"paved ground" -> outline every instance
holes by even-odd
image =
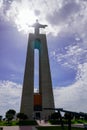
[[[3,126],[3,130],[37,130],[35,127],[31,126]]]
[[[46,122],[43,120],[39,121],[41,120],[37,120],[38,125],[41,126],[62,126],[60,125],[53,125],[48,122]],[[72,124],[72,127],[85,128],[87,128],[87,123],[84,127],[84,124]],[[66,126],[67,126],[67,125],[66,124]]]
[[[39,121],[41,120],[37,120],[38,125],[41,126],[54,126],[52,125],[48,122],[46,122],[43,120]]]
[[[37,130],[35,127],[35,126],[3,126],[2,128],[3,128],[3,130]],[[46,122],[43,120],[40,121],[40,120],[37,120],[37,122],[39,126],[55,126],[55,125],[52,125],[49,122]],[[72,127],[87,128],[87,124],[85,126],[83,124],[73,124]],[[56,125],[56,126],[60,126],[60,125]],[[0,130],[2,130],[0,129]],[[1,127],[0,127],[1,128]]]

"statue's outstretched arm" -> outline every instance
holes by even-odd
[[[41,25],[40,28],[44,28],[48,26],[49,25]]]

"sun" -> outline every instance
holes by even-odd
[[[34,13],[34,12],[28,9],[22,9],[20,12],[19,11],[15,20],[15,24],[17,25],[18,31],[23,31],[24,33],[28,33],[31,29],[31,25],[34,24],[37,18]]]

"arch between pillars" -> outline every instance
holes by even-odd
[[[39,87],[38,88],[39,91],[40,81],[40,68],[39,70],[40,66],[40,60],[41,46],[41,41],[38,37],[38,39],[36,39],[33,41],[34,53],[34,89],[35,87]],[[38,85],[39,86],[35,86],[35,82],[37,83],[37,81],[35,81],[36,80],[38,80]],[[38,71],[38,75],[36,75],[36,71]],[[35,70],[36,69],[38,68],[38,70]],[[37,58],[37,62],[36,60]],[[37,55],[37,53],[38,53],[38,54]],[[37,65],[38,65],[38,66],[37,67]],[[39,77],[36,77],[37,76]]]
[[[37,62],[38,66],[38,71],[37,69],[38,72],[38,76],[37,74],[38,78],[36,78],[38,81],[38,91],[36,92],[34,92],[34,107],[35,115],[37,114],[35,113],[42,111],[42,96],[40,92],[40,88],[39,90],[40,86],[40,68],[39,70],[40,64],[40,59],[41,45],[41,40],[39,39],[35,39],[34,41],[34,87],[35,89],[35,68],[36,70],[35,65],[36,64],[35,61],[36,59],[35,58],[37,58],[37,57],[35,57],[35,50],[37,50],[38,56],[38,61],[37,60],[38,64]],[[39,114],[40,114],[40,113],[39,112]]]

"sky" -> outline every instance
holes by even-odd
[[[87,76],[87,0],[50,0],[0,0],[0,115],[4,115],[8,109],[15,109],[18,113],[20,110],[20,105],[21,97],[23,82],[24,73],[26,58],[27,48],[29,33],[33,33],[34,31],[31,25],[35,23],[37,18],[41,24],[46,24],[49,26],[45,30],[41,30],[41,33],[46,33],[50,65],[52,81],[54,97],[55,101],[55,108],[63,108],[67,110],[75,111],[80,112],[87,112],[87,84],[86,80]],[[35,78],[38,74],[37,68],[38,64],[35,69]],[[35,91],[38,86],[37,80],[35,80]]]

